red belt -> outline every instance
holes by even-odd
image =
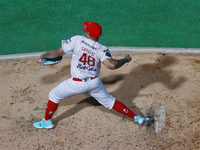
[[[84,81],[85,82],[90,80],[88,79],[92,80],[96,78],[96,77],[87,78],[83,79],[75,78],[73,77],[74,82],[75,81],[79,81],[80,82]]]

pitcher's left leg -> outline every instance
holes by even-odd
[[[129,117],[135,121],[135,123],[139,123],[141,125],[145,125],[147,126],[151,124],[152,122],[153,121],[149,118],[144,118],[139,116],[134,113],[126,106],[121,102],[115,99],[113,96],[109,95],[109,94],[101,82],[99,82],[98,88],[95,89],[90,91],[89,94],[93,97],[101,104],[105,107],[111,109],[112,109],[128,117]]]

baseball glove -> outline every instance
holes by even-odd
[[[50,58],[46,59],[40,59],[39,61],[43,66],[50,65],[54,65],[60,63],[62,59],[62,56],[58,56],[60,57],[49,59]]]

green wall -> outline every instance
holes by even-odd
[[[82,31],[81,26],[82,23],[87,20],[97,22],[103,27],[103,34],[99,42],[107,46],[120,46],[143,47],[163,47],[186,48],[200,48],[200,0],[147,0],[143,1],[135,0],[73,0],[6,0],[0,0],[0,16],[1,20],[0,25],[0,55],[22,53],[47,51],[61,46],[61,39],[67,39],[74,35],[84,35],[84,31]]]

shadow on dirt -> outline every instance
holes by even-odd
[[[127,106],[135,113],[139,115],[144,116],[141,112],[140,110],[141,109],[136,106],[134,106],[133,99],[139,96],[139,91],[144,88],[153,83],[158,82],[162,83],[162,84],[170,90],[173,90],[180,86],[186,81],[186,78],[182,76],[175,79],[171,76],[177,71],[173,70],[167,70],[166,68],[170,66],[171,66],[177,62],[177,58],[163,54],[160,54],[160,57],[157,58],[154,63],[143,64],[139,66],[132,68],[131,72],[129,74],[123,75],[115,75],[106,77],[102,79],[101,80],[105,87],[106,87],[115,83],[123,79],[122,83],[118,89],[111,93],[110,94],[114,96],[117,99],[121,101]],[[78,112],[84,108],[86,107],[95,106],[100,106],[98,108],[105,112],[110,113],[115,113],[113,114],[120,116],[118,115],[124,116],[114,111],[110,111],[106,109],[93,98],[89,97],[85,99],[81,101],[75,106],[71,108],[56,118],[54,119],[56,123],[55,125],[61,120],[66,118]]]
[[[63,66],[60,70],[58,70],[54,73],[52,74],[48,74],[44,76],[41,78],[41,82],[44,84],[51,84],[57,82],[62,78],[65,79],[65,78],[69,78],[70,76],[70,65],[65,65],[67,66]],[[50,67],[55,67],[53,66],[47,66]]]

